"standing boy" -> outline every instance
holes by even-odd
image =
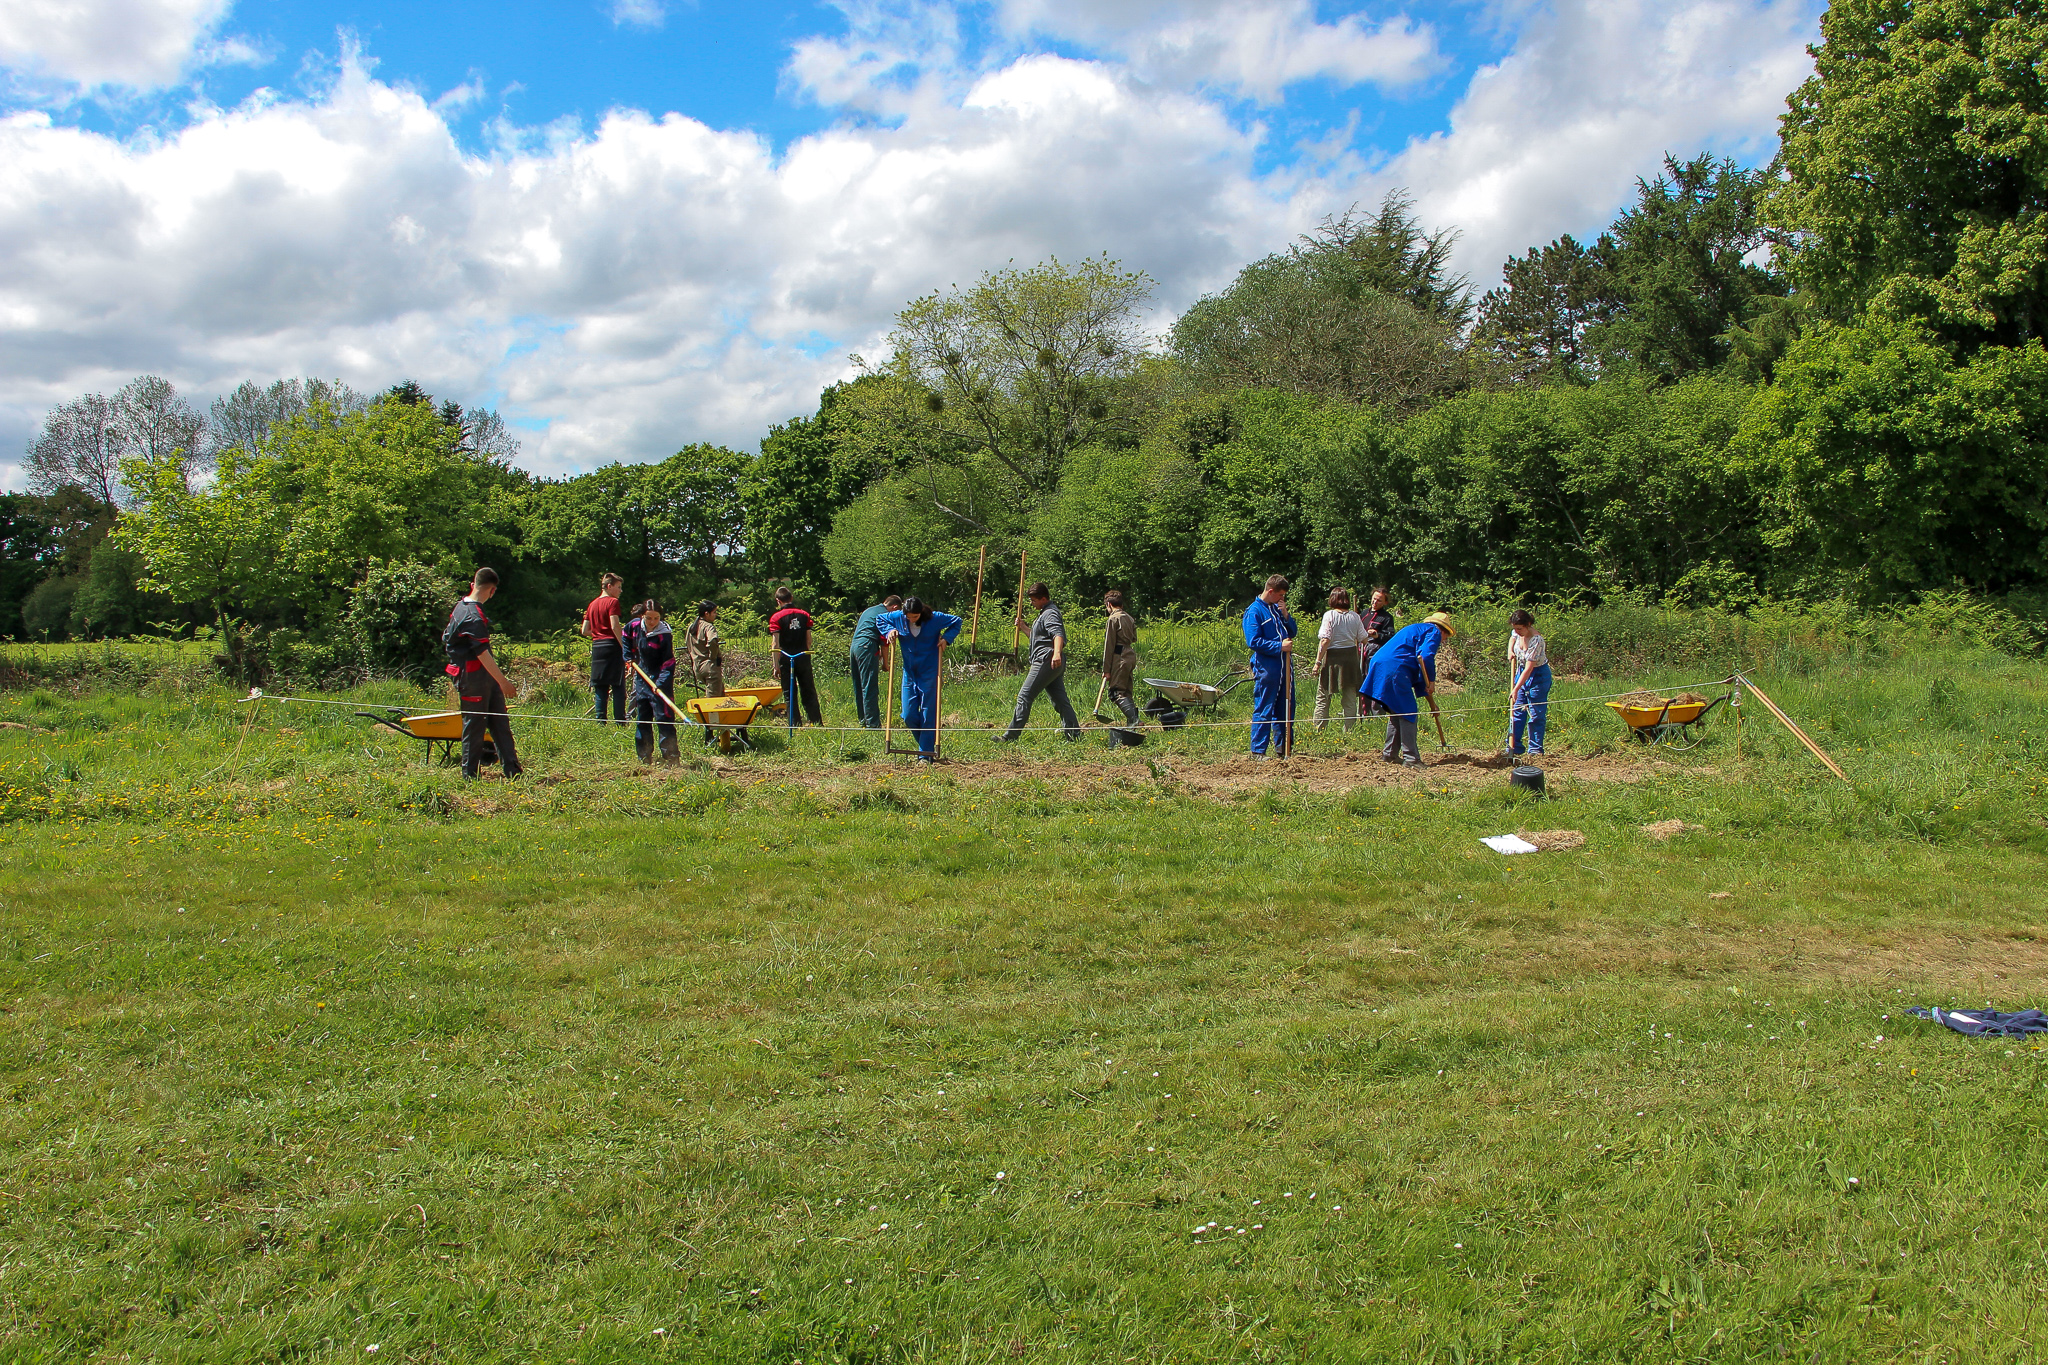
[[[590,676],[597,720],[601,723],[607,721],[607,700],[613,703],[617,723],[624,724],[627,718],[627,695],[619,597],[622,590],[622,578],[614,572],[602,576],[600,594],[586,608],[581,630],[592,642]]]
[[[1277,744],[1279,756],[1286,756],[1292,745],[1293,701],[1291,685],[1292,655],[1297,626],[1284,602],[1289,580],[1278,574],[1269,577],[1261,594],[1246,608],[1241,629],[1250,652],[1254,684],[1250,750],[1255,757],[1265,758],[1269,744]]]
[[[900,609],[904,601],[899,595],[890,594],[879,603],[864,610],[858,617],[850,646],[850,665],[856,708],[860,724],[868,729],[880,729],[882,725],[880,686],[882,639],[877,623],[882,616]]]
[[[1124,594],[1113,590],[1105,594],[1104,603],[1108,613],[1101,668],[1108,696],[1123,714],[1131,727],[1140,725],[1140,714],[1132,696],[1136,663],[1135,652],[1136,628],[1134,618],[1126,611]]]
[[[443,643],[449,662],[446,672],[455,680],[462,717],[462,775],[467,779],[477,779],[483,746],[494,744],[505,778],[517,777],[523,769],[517,758],[505,703],[518,695],[516,686],[502,674],[491,652],[490,624],[481,608],[497,590],[498,576],[489,566],[476,570],[469,594],[456,604],[444,629]]]
[[[718,609],[715,603],[707,599],[698,602],[697,617],[686,633],[687,653],[692,676],[706,697],[723,697],[725,693],[722,675],[722,641],[715,625]]]
[[[769,629],[776,648],[776,676],[783,689],[784,700],[794,717],[800,688],[804,712],[813,726],[823,726],[816,692],[811,652],[813,621],[808,612],[795,605],[791,589],[785,586],[776,588],[774,596],[777,609],[769,619]]]
[[[1081,738],[1080,724],[1064,688],[1066,634],[1061,613],[1050,601],[1049,589],[1042,582],[1031,586],[1027,595],[1037,616],[1031,627],[1029,665],[1008,729],[995,739],[999,742],[1014,742],[1027,722],[1037,696],[1042,691],[1050,698],[1061,720],[1066,740],[1077,741]]]

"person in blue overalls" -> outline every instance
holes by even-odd
[[[1257,757],[1265,757],[1269,744],[1277,744],[1280,756],[1285,756],[1292,747],[1293,699],[1290,678],[1297,624],[1284,605],[1288,579],[1278,574],[1267,579],[1264,591],[1247,608],[1243,618],[1243,636],[1252,653],[1253,691],[1253,714],[1250,731],[1250,752]]]
[[[1512,680],[1510,687],[1511,729],[1507,751],[1512,756],[1543,753],[1546,734],[1548,699],[1553,685],[1553,674],[1547,656],[1547,645],[1543,636],[1537,632],[1534,614],[1527,610],[1515,610],[1509,617],[1511,632],[1508,642],[1508,655]],[[1525,724],[1527,728],[1527,745],[1524,749]]]
[[[902,679],[901,712],[904,723],[914,734],[921,762],[933,762],[938,717],[936,713],[940,642],[953,643],[964,623],[958,616],[935,612],[914,595],[905,599],[900,610],[884,613],[875,622],[883,643],[885,668],[887,650],[893,645],[900,647]]]
[[[861,726],[870,729],[881,729],[883,699],[880,694],[880,660],[882,641],[876,622],[885,614],[900,609],[902,597],[892,594],[863,611],[857,619],[850,646],[849,659],[856,709]]]
[[[1388,728],[1382,758],[1412,767],[1422,766],[1418,737],[1417,696],[1433,696],[1435,685],[1435,658],[1444,639],[1455,634],[1448,615],[1440,611],[1398,631],[1373,652],[1360,693],[1388,715]]]

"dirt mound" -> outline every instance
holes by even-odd
[[[1682,833],[1702,830],[1704,826],[1675,819],[1640,825],[1641,831],[1652,840],[1662,842]]]
[[[1520,829],[1517,836],[1536,846],[1539,851],[1563,851],[1584,847],[1586,840],[1584,834],[1577,830],[1553,830],[1532,832]]]

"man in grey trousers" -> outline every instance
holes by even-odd
[[[1036,699],[1042,691],[1049,697],[1062,721],[1066,740],[1077,741],[1081,738],[1080,725],[1064,687],[1066,634],[1061,613],[1051,604],[1049,591],[1043,583],[1036,583],[1028,590],[1028,598],[1037,615],[1031,627],[1029,665],[1008,730],[995,738],[997,742],[1014,742],[1027,722]]]

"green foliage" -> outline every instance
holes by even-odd
[[[2040,336],[2048,319],[2048,159],[2041,154],[2048,113],[2040,62],[2048,49],[2048,26],[2037,3],[1987,5],[1977,0],[1840,0],[1823,13],[1813,75],[1795,92],[1782,122],[1780,163],[1785,173],[1769,204],[1773,223],[1786,234],[1792,280],[1828,315],[1845,322],[1874,302],[1937,322],[1960,340],[2012,346]]]
[[[728,550],[743,539],[745,518],[740,482],[748,467],[747,458],[723,447],[697,443],[656,464],[611,464],[587,475],[535,486],[525,495],[521,516],[527,553],[585,581],[593,595],[602,572],[620,572],[632,599],[651,594],[679,601],[708,594],[723,577]]]
[[[1212,392],[1251,387],[1279,388],[1345,402],[1375,404],[1408,413],[1464,385],[1468,375],[1456,340],[1472,309],[1468,282],[1448,269],[1455,232],[1424,233],[1406,196],[1391,192],[1373,217],[1347,212],[1289,250],[1246,266],[1227,291],[1201,299],[1175,322],[1172,352],[1198,386]]]
[[[1589,339],[1594,330],[1611,317],[1617,306],[1611,276],[1614,241],[1606,234],[1588,248],[1567,234],[1540,248],[1532,246],[1524,256],[1510,256],[1503,268],[1503,284],[1480,299],[1474,345],[1500,362],[1505,377],[1517,382],[1541,381],[1590,382],[1598,369]]]
[[[150,607],[138,585],[144,568],[138,555],[116,542],[104,541],[92,551],[88,568],[72,602],[71,621],[73,632],[89,639],[133,635],[144,623]]]
[[[762,441],[760,456],[749,464],[741,480],[740,498],[745,510],[747,553],[755,574],[792,580],[800,594],[815,595],[831,584],[822,544],[839,512],[860,495],[871,471],[842,457],[839,438],[844,426],[837,405],[846,386],[836,385],[821,394],[818,412],[774,427]],[[874,384],[876,380],[862,379],[854,384]]]
[[[47,578],[37,585],[20,604],[20,615],[23,632],[32,640],[62,640],[69,637],[73,606],[80,586],[78,577]]]
[[[1920,323],[1873,315],[1854,325],[1825,328],[1791,345],[1771,388],[1761,393],[1746,415],[1742,447],[1760,477],[1777,483],[1787,519],[1778,536],[1786,543],[1810,541],[1827,564],[1859,576],[1869,591],[1890,597],[1953,581],[1994,593],[2048,580],[2048,366],[2048,353],[2038,341],[2021,347],[1985,347],[1963,359]]]
[[[461,591],[447,575],[423,563],[372,561],[350,591],[343,623],[348,636],[358,644],[364,666],[373,674],[403,678],[425,688],[440,678],[444,656],[441,639],[449,614]]]
[[[885,592],[915,593],[943,608],[971,592],[985,527],[963,518],[1002,507],[1006,479],[978,464],[967,467],[932,466],[880,480],[837,516],[822,546],[822,557],[835,583],[851,597],[872,600]],[[992,542],[991,555],[1007,556],[1007,538]],[[995,523],[998,529],[1019,524],[1012,513]]]

